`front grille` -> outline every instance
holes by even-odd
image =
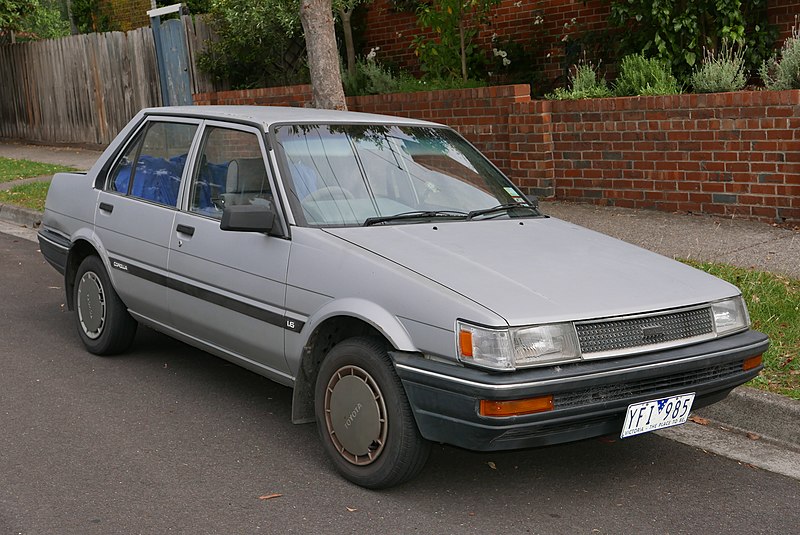
[[[709,335],[713,336],[713,320],[710,307],[702,307],[664,314],[579,323],[575,324],[582,353],[591,359],[593,353],[618,352],[634,348],[666,344],[702,337]]]
[[[724,380],[742,373],[742,362],[734,362],[701,369],[689,372],[681,372],[670,375],[653,377],[630,382],[602,385],[574,391],[555,394],[553,402],[556,409],[563,409],[643,396],[674,389],[684,389],[689,392],[694,387],[705,383]]]

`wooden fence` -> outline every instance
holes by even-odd
[[[106,145],[141,108],[161,105],[154,43],[150,27],[127,32],[113,32],[78,35],[60,39],[0,46],[0,137],[50,143],[67,143]]]
[[[60,39],[0,46],[0,137],[55,144],[107,145],[140,109],[162,105],[152,28],[146,27],[128,32],[110,32],[71,36]],[[214,83],[195,68],[197,54],[201,51],[206,40],[216,38],[201,18],[184,17],[193,91],[198,92],[221,90],[226,88]]]

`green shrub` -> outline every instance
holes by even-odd
[[[346,69],[342,68],[342,80],[345,94],[349,96],[356,96],[391,93],[399,91],[400,82],[395,77],[390,70],[368,56],[366,59],[357,59],[355,73],[351,76]]]
[[[759,74],[768,90],[776,90],[800,89],[800,30],[796,25],[792,30],[792,35],[786,39],[782,48],[778,54],[774,55],[763,63],[759,70]]]
[[[726,40],[718,51],[705,50],[702,63],[696,67],[691,77],[691,83],[695,92],[702,93],[739,91],[745,86],[747,79],[745,65],[745,49],[730,46]]]
[[[634,54],[622,58],[619,75],[615,83],[615,94],[619,96],[659,95],[678,94],[679,90],[678,82],[672,74],[668,63],[654,58],[649,59],[640,54]]]
[[[227,80],[234,89],[278,86],[307,83],[308,78],[299,13],[292,4],[279,0],[263,0],[256,2],[249,0],[216,0],[210,7],[208,23],[219,36],[219,41],[208,41],[206,49],[198,56],[198,68],[218,81]]]
[[[776,27],[768,23],[768,0],[681,0],[611,0],[611,24],[620,29],[620,56],[630,53],[642,53],[649,57],[656,57],[669,63],[673,73],[682,83],[687,82],[695,66],[702,59],[703,48],[716,49],[725,40],[746,48],[745,60],[748,70],[757,68],[771,53],[777,33]]]
[[[598,77],[596,69],[593,65],[584,63],[574,66],[569,77],[571,89],[558,88],[552,93],[546,94],[545,98],[553,100],[574,100],[590,98],[600,98],[612,96],[612,93],[608,87],[606,82],[602,77]]]

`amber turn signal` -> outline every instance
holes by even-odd
[[[462,330],[459,333],[459,341],[461,356],[466,357],[473,357],[473,347],[472,334],[470,331]]]
[[[500,417],[515,416],[550,411],[554,408],[552,395],[515,400],[480,400],[480,413],[482,416],[495,417]]]
[[[747,371],[755,368],[762,364],[762,355],[757,355],[749,358],[744,361],[742,367],[743,371]]]

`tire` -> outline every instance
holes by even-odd
[[[106,356],[120,353],[131,347],[137,328],[137,323],[130,315],[111,284],[110,279],[100,258],[96,256],[87,256],[78,268],[74,282],[74,299],[78,332],[86,349],[93,354]]]
[[[408,400],[384,345],[380,340],[368,338],[353,338],[340,343],[331,350],[321,364],[315,388],[315,409],[317,426],[324,449],[340,474],[348,480],[362,487],[373,489],[387,488],[405,482],[417,475],[423,468],[430,452],[430,443],[419,434]]]

